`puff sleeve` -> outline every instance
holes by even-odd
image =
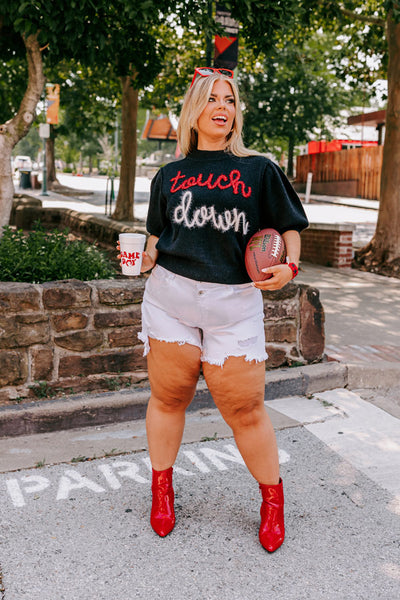
[[[295,230],[299,232],[308,227],[308,220],[300,200],[298,196],[283,171],[269,159],[264,170],[260,203],[260,218],[262,228],[270,227],[275,229],[281,234],[289,230]]]
[[[159,237],[168,224],[167,211],[167,202],[164,194],[163,193],[163,174],[161,168],[154,177],[151,183],[150,194],[150,198],[146,224],[147,231],[152,235]]]

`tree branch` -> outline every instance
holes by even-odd
[[[45,81],[41,51],[37,39],[37,35],[31,35],[26,38],[22,36],[26,48],[28,68],[28,84],[17,114],[9,121],[5,124],[12,139],[14,145],[27,134],[35,117],[35,113],[37,105],[40,99]]]
[[[339,6],[339,10],[343,15],[352,19],[360,21],[365,23],[377,25],[384,27],[387,25],[385,19],[380,19],[382,18],[367,15],[363,15],[352,11],[341,6]]]

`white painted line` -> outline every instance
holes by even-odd
[[[374,481],[395,495],[400,495],[400,429],[398,419],[381,409],[362,399],[356,394],[347,390],[337,390],[317,394],[320,399],[333,403],[346,413],[348,418],[341,421],[328,421],[322,424],[314,424],[307,427],[310,431],[340,455],[345,458]]]
[[[362,399],[355,393],[345,389],[337,389],[315,394],[318,399],[287,399],[277,400],[267,403],[277,410],[290,417],[301,421],[307,430],[311,432],[329,447],[376,483],[396,496],[400,496],[400,431],[399,420],[385,411]]]
[[[204,473],[208,473],[210,472],[210,468],[199,458],[195,452],[187,450],[184,450],[183,453],[192,463],[200,472]]]
[[[223,471],[227,470],[228,468],[222,460],[229,461],[240,464],[244,465],[244,462],[239,452],[236,447],[231,444],[227,444],[224,448],[228,450],[228,453],[208,447],[200,448],[200,452],[206,456],[207,458],[218,470]]]
[[[64,500],[70,498],[70,492],[74,490],[86,488],[96,493],[101,493],[106,490],[101,486],[87,477],[80,474],[74,469],[67,469],[64,474],[60,479],[56,500]]]

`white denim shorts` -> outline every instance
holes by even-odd
[[[182,345],[186,343],[199,347],[201,351],[201,361],[222,366],[229,356],[244,356],[247,361],[255,360],[260,362],[266,360],[263,303],[261,291],[248,284],[230,285],[196,281],[173,273],[156,264],[146,284],[142,307],[142,330],[139,334],[139,338],[144,344],[144,356],[149,352],[149,338],[167,342],[176,342]]]

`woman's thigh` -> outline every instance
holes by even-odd
[[[165,342],[150,338],[150,351],[147,356],[148,370],[152,396],[164,405],[173,409],[179,407],[186,407],[193,398],[200,371],[200,358],[201,350],[196,346],[189,344],[181,344],[173,342]]]
[[[213,397],[215,403],[223,417],[230,426],[239,425],[250,425],[265,413],[264,401],[265,389],[265,361],[246,361],[244,357],[230,356],[224,363],[222,367],[208,363],[202,363],[203,371],[209,390]]]

